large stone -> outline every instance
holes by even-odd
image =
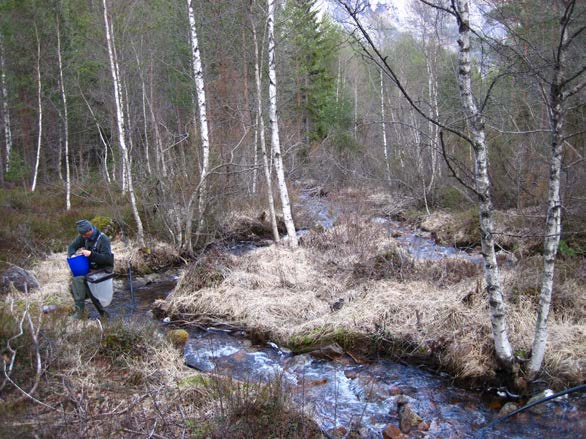
[[[538,393],[528,400],[526,405],[529,405],[548,397],[553,395],[553,390],[547,389],[543,391]],[[536,415],[544,415],[548,409],[546,403],[542,402],[528,409],[532,413]]]
[[[514,402],[506,402],[500,410],[498,416],[501,417],[505,416],[511,413],[519,408],[518,404]]]
[[[2,293],[8,293],[12,287],[16,288],[19,292],[29,292],[40,287],[39,283],[33,274],[28,271],[16,266],[12,266],[3,272],[0,276],[0,289]]]
[[[336,343],[333,343],[311,352],[311,355],[317,358],[322,359],[334,360],[338,359],[344,355],[344,351],[342,347]]]
[[[389,424],[383,429],[382,434],[384,439],[402,439],[407,437],[407,436],[403,434],[399,428],[400,427],[394,426],[396,425]]]
[[[404,433],[409,433],[416,428],[425,421],[415,412],[411,409],[410,405],[405,402],[400,396],[397,401],[399,418],[400,424],[400,430]]]

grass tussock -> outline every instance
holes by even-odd
[[[191,432],[193,438],[224,438],[228,437],[249,438],[259,438],[272,437],[297,439],[310,437],[315,438],[325,437],[315,423],[300,412],[291,399],[291,395],[280,376],[269,382],[239,382],[229,378],[213,376],[204,380],[204,388],[214,396],[215,407],[212,416],[205,421],[193,425]]]
[[[190,320],[206,323],[221,322],[261,331],[275,340],[303,351],[335,340],[347,348],[365,351],[381,350],[401,358],[431,363],[463,380],[489,380],[496,377],[490,318],[482,270],[473,263],[458,259],[446,259],[435,262],[412,261],[382,226],[362,219],[359,214],[350,212],[340,218],[336,226],[321,233],[313,232],[306,236],[302,248],[292,250],[279,246],[262,248],[234,260],[221,284],[202,288],[185,281],[169,300],[170,313],[187,315]],[[556,294],[562,293],[563,298],[554,299],[553,315],[549,323],[550,340],[564,340],[568,344],[550,343],[544,365],[544,377],[557,386],[579,383],[584,379],[584,334],[576,328],[584,325],[585,311],[580,293],[584,284],[573,274],[556,285]],[[536,315],[535,283],[538,271],[534,265],[502,266],[503,289],[507,294],[507,307],[511,341],[520,356],[528,355],[531,347]]]
[[[494,211],[495,239],[498,247],[507,251],[513,252],[517,258],[523,258],[541,252],[543,246],[542,231],[545,220],[544,216],[535,208],[527,208],[523,210]],[[467,247],[475,247],[480,245],[479,223],[478,212],[475,207],[467,210],[458,212],[436,211],[420,220],[420,226],[423,230],[431,232],[436,238],[440,244],[451,245],[462,248]]]

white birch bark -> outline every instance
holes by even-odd
[[[144,141],[145,159],[147,167],[148,174],[152,176],[152,170],[150,162],[150,149],[148,132],[148,128],[146,106],[146,95],[145,84],[144,79],[141,79],[142,104],[143,121]]]
[[[358,81],[356,78],[354,81],[354,125],[353,127],[354,139],[357,140],[358,114]]]
[[[206,180],[208,176],[209,168],[209,153],[210,147],[205,90],[204,83],[204,77],[201,59],[201,55],[198,41],[192,0],[187,0],[188,11],[190,30],[190,41],[192,53],[192,71],[194,78],[199,113],[200,135],[202,150],[202,160],[200,172],[200,179],[197,193],[198,201],[199,220],[197,234],[203,226],[205,207],[207,203],[207,199]],[[187,220],[186,225],[186,234],[185,239],[189,250],[192,250],[192,237],[191,239],[192,230],[193,206],[195,191],[188,204]]]
[[[37,81],[38,95],[37,93],[38,115],[38,130],[37,145],[36,160],[35,164],[33,180],[31,188],[31,191],[34,192],[36,188],[37,184],[38,173],[40,161],[41,148],[42,140],[42,122],[43,118],[42,99],[42,87],[40,67],[40,55],[41,57],[40,41],[38,33],[36,26],[35,27],[35,32],[37,44],[37,66],[36,64]]]
[[[66,182],[66,210],[71,210],[71,186],[70,173],[69,150],[68,112],[67,95],[66,97],[63,70],[61,43],[59,21],[57,18],[56,24],[58,53],[59,74],[61,93],[63,105],[63,113],[64,145],[65,167],[66,174],[65,178]]]
[[[280,145],[278,122],[277,95],[276,61],[275,54],[275,48],[274,25],[276,0],[268,0],[268,47],[269,69],[269,116],[272,136],[271,137],[272,151],[273,155],[282,207],[284,220],[290,245],[294,248],[298,246],[298,241],[292,215],[288,192],[285,179],[284,168]]]
[[[259,164],[258,165],[259,145],[259,126],[260,120],[258,112],[255,117],[255,127],[253,141],[253,168],[251,190],[251,194],[256,195],[257,191],[258,168]]]
[[[124,113],[124,104],[121,92],[121,85],[119,75],[119,69],[115,55],[112,37],[112,29],[109,21],[108,14],[107,0],[103,0],[104,18],[108,51],[110,63],[110,68],[113,82],[116,112],[117,125],[119,140],[123,161],[123,167],[127,172],[127,178],[128,188],[133,214],[137,227],[137,239],[141,247],[145,246],[143,225],[138,211],[136,199],[133,186],[132,176],[126,144],[126,139]]]
[[[274,241],[279,243],[280,239],[277,223],[275,209],[271,174],[270,169],[266,146],[265,127],[262,106],[262,87],[260,71],[260,64],[259,47],[254,20],[251,13],[249,13],[254,47],[255,63],[255,77],[257,104],[257,130],[260,142],[264,173],[267,185],[267,195],[269,206],[269,212]]]
[[[493,233],[493,211],[488,170],[488,156],[483,117],[478,109],[472,93],[471,78],[469,7],[469,0],[456,0],[459,17],[459,60],[458,81],[463,109],[473,138],[475,157],[475,173],[476,189],[479,195],[480,227],[483,259],[490,309],[492,330],[497,358],[505,366],[511,368],[515,362],[507,331],[506,312],[496,257]]]
[[[548,334],[547,325],[552,297],[556,257],[561,235],[561,218],[562,202],[560,194],[560,180],[563,158],[563,148],[564,108],[565,100],[568,95],[566,89],[566,63],[567,51],[571,43],[568,33],[568,26],[574,10],[575,2],[571,1],[564,4],[560,21],[559,46],[555,52],[554,72],[550,87],[549,105],[551,125],[551,142],[552,154],[550,164],[548,199],[548,205],[545,230],[544,249],[544,266],[536,326],[531,357],[528,368],[528,375],[532,380],[540,370],[544,359]],[[576,87],[584,87],[583,83]]]
[[[118,88],[118,100],[122,117],[124,137],[124,142],[126,153],[121,155],[121,167],[122,193],[125,194],[128,192],[128,179],[127,174],[130,167],[130,159],[128,146],[126,146],[126,137],[129,132],[124,112],[125,104],[124,96],[122,94],[123,89],[122,78],[120,74],[118,58],[115,39],[115,35],[113,31],[113,26],[110,20],[108,26],[109,26],[111,43],[111,47],[113,59],[113,63],[116,73]],[[119,119],[117,117],[117,125]],[[113,174],[116,174],[115,170]]]
[[[435,120],[439,120],[438,89],[437,84],[437,80],[434,67],[437,56],[436,51],[437,49],[429,47],[432,44],[427,44],[426,66],[428,75],[428,94],[431,108],[430,109],[430,119]],[[439,127],[430,120],[428,122],[430,141],[431,174],[427,190],[430,191],[433,187],[436,175],[440,170],[438,157],[439,145]]]
[[[386,178],[389,183],[391,182],[391,171],[387,140],[386,130],[385,111],[384,99],[385,101],[384,93],[384,89],[383,72],[381,67],[380,72],[380,94],[381,116],[381,125],[383,144],[383,149],[386,168]]]
[[[9,171],[12,148],[12,137],[10,116],[8,100],[8,89],[6,75],[6,70],[4,48],[1,31],[0,33],[0,65],[1,73],[0,78],[2,91],[3,113],[5,144],[6,161],[5,164],[5,171]]]

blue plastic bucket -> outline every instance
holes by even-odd
[[[72,272],[73,276],[80,276],[85,275],[90,272],[89,263],[88,258],[82,255],[77,255],[79,256],[74,256],[70,258],[66,258]]]

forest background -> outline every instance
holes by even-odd
[[[280,134],[288,182],[310,179],[333,188],[348,185],[385,185],[391,191],[400,190],[417,200],[419,208],[467,208],[475,195],[454,179],[442,156],[449,158],[465,181],[474,172],[473,148],[447,131],[443,152],[438,127],[414,110],[389,77],[366,57],[351,34],[341,6],[330,3],[329,13],[320,13],[313,0],[280,2],[275,20]],[[41,204],[47,197],[34,200],[35,193],[72,191],[51,207],[69,212],[51,232],[58,235],[79,215],[80,205],[103,202],[119,211],[109,214],[136,230],[136,222],[122,201],[128,188],[116,112],[104,22],[103,1],[4,1],[2,5],[2,163],[3,205],[9,214],[11,203]],[[191,55],[188,15],[185,1],[119,2],[107,6],[120,80],[125,125],[124,136],[139,209],[148,234],[185,247],[186,210],[199,210],[187,202],[200,183],[203,157]],[[547,200],[551,139],[548,90],[537,74],[553,67],[548,58],[555,47],[559,8],[543,8],[540,2],[477,2],[484,32],[474,43],[472,80],[486,119],[493,201],[497,209],[538,207]],[[219,219],[244,200],[263,203],[266,184],[261,172],[259,122],[268,117],[266,5],[255,2],[209,2],[194,2],[207,100],[210,147],[209,199],[195,215],[205,222],[205,236],[213,236]],[[408,32],[393,26],[393,9],[383,4],[360,11],[383,55],[394,64],[407,90],[427,115],[456,130],[464,127],[457,81],[457,29],[453,19],[421,2],[412,2]],[[574,238],[583,221],[583,102],[579,92],[565,109],[562,191],[567,250],[582,251]],[[32,254],[28,244],[47,234],[41,223],[8,215],[1,229],[2,259],[15,261]],[[584,35],[577,35],[567,64],[578,68]],[[255,62],[261,71],[262,115],[256,106]],[[584,12],[578,9],[573,16],[578,29]],[[259,56],[255,59],[252,26],[256,33]],[[53,250],[50,240],[33,252]],[[198,246],[208,240],[200,236]]]

